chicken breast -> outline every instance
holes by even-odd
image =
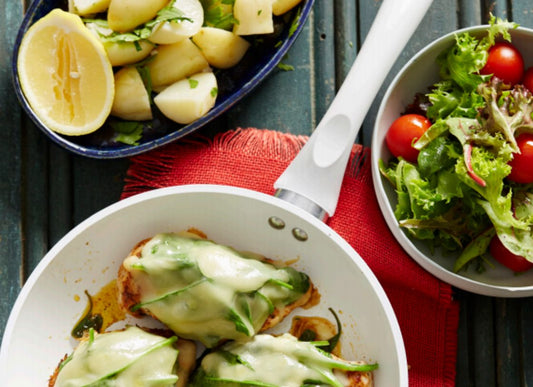
[[[205,356],[191,379],[190,387],[199,387],[217,385],[261,385],[291,387],[299,387],[303,385],[322,385],[352,387],[367,387],[372,386],[372,370],[376,369],[379,365],[347,361],[320,350],[318,345],[311,342],[300,341],[289,333],[278,336],[259,334],[250,339],[229,342],[216,349]]]
[[[119,302],[126,311],[134,315],[149,315],[160,321],[181,337],[201,341],[208,349],[226,340],[247,338],[276,325],[297,307],[307,307],[316,297],[316,291],[307,275],[288,267],[276,267],[271,261],[256,259],[256,255],[239,252],[229,247],[217,244],[198,235],[189,233],[169,233],[157,235],[138,244],[120,267],[118,276]]]
[[[143,386],[154,385],[172,387],[185,386],[195,365],[196,359],[196,343],[186,340],[182,340],[173,335],[167,337],[157,333],[136,327],[131,326],[121,330],[99,333],[90,330],[70,355],[64,357],[60,362],[49,380],[49,387],[57,387],[77,385],[116,385]]]

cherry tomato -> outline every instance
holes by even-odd
[[[524,74],[523,80],[522,82],[525,87],[531,92],[533,93],[533,67],[530,67]]]
[[[524,62],[521,54],[512,44],[505,42],[496,43],[496,44],[489,49],[487,62],[480,73],[485,75],[492,74],[507,83],[513,85],[519,83],[522,79],[524,71]]]
[[[388,131],[385,138],[387,146],[393,155],[397,157],[401,157],[410,162],[416,163],[419,151],[412,146],[417,139],[421,137],[426,130],[431,126],[431,122],[424,116],[416,114],[408,114],[401,116],[393,122]]]
[[[489,250],[493,258],[502,264],[510,269],[515,272],[523,272],[528,270],[533,267],[533,263],[527,260],[523,257],[515,254],[508,250],[503,244],[498,237],[499,236],[494,236],[489,246]]]
[[[513,158],[509,163],[512,168],[510,175],[508,175],[508,179],[515,182],[524,184],[533,183],[533,134],[527,133],[523,133],[516,138],[517,143],[520,153],[514,153]]]

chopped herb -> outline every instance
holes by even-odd
[[[257,296],[267,303],[268,307],[268,314],[270,315],[275,311],[275,307],[271,300],[260,292],[258,291],[256,292]]]
[[[93,314],[93,304],[92,299],[90,295],[86,289],[85,293],[88,299],[88,305],[85,312],[83,316],[80,320],[72,330],[71,332],[71,336],[76,339],[80,339],[85,335],[87,331],[91,331],[95,329],[99,332],[102,327],[103,323],[103,319],[102,315],[98,314]]]
[[[93,343],[95,338],[94,334],[95,332],[93,328],[90,328],[89,331],[88,345],[91,346]]]
[[[254,332],[251,332],[248,327],[242,319],[240,315],[233,309],[230,309],[227,319],[235,324],[235,327],[236,331],[243,333],[248,336],[252,336]]]
[[[291,37],[296,31],[299,25],[301,16],[301,8],[298,8],[297,14],[292,23],[289,29],[289,33],[288,36]]]
[[[234,0],[202,0],[204,8],[204,21],[206,25],[227,30],[231,30],[234,25],[240,23],[234,17],[233,12],[233,8]]]
[[[65,365],[71,361],[73,357],[73,353],[72,353],[62,361],[61,362],[59,366],[59,373],[62,370]]]
[[[149,70],[144,64],[149,61],[147,60],[146,60],[136,66],[137,70],[138,71],[140,75],[150,100],[151,105],[153,103],[152,96],[152,92],[153,88],[152,86],[151,75]],[[149,56],[150,60],[154,58],[154,56]]]
[[[182,11],[174,6],[176,0],[172,1],[166,6],[159,11],[158,12],[156,18],[146,23],[145,26],[149,28],[152,28],[159,23],[164,22],[176,22],[187,21],[192,23],[194,21],[186,16],[185,18],[183,11]]]
[[[175,291],[172,291],[160,296],[150,300],[136,304],[129,309],[134,312],[147,305],[161,301],[162,301],[170,297],[179,295],[195,287],[200,285],[209,280],[205,277],[199,279],[184,287]]]
[[[146,267],[141,263],[135,263],[131,264],[131,267],[137,270],[141,271],[145,271]]]
[[[253,368],[249,362],[237,355],[225,350],[220,350],[219,353],[229,364],[233,365],[240,364],[252,370],[253,370]]]
[[[152,32],[152,28],[147,28],[143,26],[132,31],[123,33],[117,32],[110,29],[106,20],[98,19],[82,19],[88,28],[97,33],[101,41],[115,43],[132,43],[148,39]],[[140,48],[140,46],[137,42],[136,48]]]
[[[292,285],[284,281],[282,281],[278,279],[269,279],[269,282],[272,283],[273,283],[283,288],[290,289],[288,290],[293,290],[294,288]]]
[[[337,333],[332,337],[328,340],[329,344],[326,348],[321,348],[325,351],[331,353],[337,345],[339,341],[340,337],[342,333],[342,326],[339,319],[337,315],[332,308],[328,308],[329,310],[333,315],[336,321],[337,327]]]
[[[139,141],[142,137],[143,131],[143,124],[139,122],[135,121],[111,121],[110,125],[117,134],[115,141],[123,143],[129,145],[139,145]]]
[[[304,341],[311,342],[315,340],[317,335],[316,332],[310,329],[305,329],[298,338],[300,341]]]
[[[280,69],[284,71],[293,71],[294,69],[295,68],[291,65],[289,65],[284,63],[280,63],[276,66]]]
[[[321,340],[319,341],[311,341],[310,343],[316,347],[324,347],[330,344],[329,343],[327,340]]]
[[[198,86],[199,82],[198,80],[191,78],[187,78],[188,80],[189,86],[191,89],[195,89]]]
[[[257,11],[257,14],[258,16],[261,15],[262,11],[262,9],[261,9]]]
[[[176,2],[173,1],[163,8],[157,13],[156,17],[135,29],[129,32],[122,33],[114,31],[110,29],[107,20],[84,18],[83,21],[91,29],[97,32],[101,40],[105,42],[126,43],[132,41],[139,52],[141,48],[139,41],[148,39],[151,35],[154,27],[160,23],[167,22],[179,22],[184,21],[193,22],[193,20],[184,16],[184,13],[172,5]]]
[[[212,97],[216,97],[218,93],[218,88],[215,87],[211,89],[210,93]]]

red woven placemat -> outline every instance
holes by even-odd
[[[458,303],[453,301],[451,286],[440,281],[420,268],[402,249],[389,230],[380,212],[372,184],[369,149],[356,144],[344,179],[336,212],[328,221],[328,225],[353,246],[377,276],[388,296],[398,318],[405,344],[409,366],[410,386],[454,386],[458,319]],[[213,140],[194,136],[133,158],[126,177],[123,198],[151,189],[183,184],[221,184],[246,188],[269,194],[274,194],[273,185],[308,138],[269,130],[249,129],[240,129],[217,135]],[[359,172],[355,174],[352,167],[359,167]]]

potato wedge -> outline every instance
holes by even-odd
[[[217,81],[215,75],[211,72],[202,72],[181,80],[173,84],[165,89],[154,98],[154,102],[163,114],[170,119],[181,124],[188,124],[205,115],[215,104],[217,92]]]
[[[155,46],[150,42],[146,40],[137,41],[137,45],[132,42],[125,42],[121,43],[111,42],[104,42],[104,47],[107,53],[112,66],[122,66],[136,63],[148,57]]]
[[[199,48],[189,39],[184,40],[170,45],[164,45],[157,47],[154,59],[147,64],[147,67],[150,72],[153,89],[158,90],[165,86],[172,84],[186,77],[205,70],[209,69],[209,64]]]
[[[272,0],[235,0],[233,8],[234,17],[238,20],[238,24],[234,24],[234,32],[238,35],[266,34],[274,32],[272,10]]]
[[[103,12],[107,10],[109,6],[111,0],[69,0],[69,12],[77,14],[81,16],[85,16]]]
[[[105,28],[104,23],[98,22],[90,22],[86,23],[86,27],[102,42],[112,66],[122,66],[138,62],[144,59],[148,56],[155,46],[155,45],[147,40],[140,40],[136,42],[126,41],[114,41],[108,38],[115,34],[115,32],[109,28]]]
[[[281,15],[287,12],[293,8],[301,2],[301,0],[273,0],[272,9],[273,14],[277,16]]]
[[[200,49],[210,65],[217,68],[224,69],[232,67],[240,61],[250,46],[249,42],[243,38],[229,31],[222,29],[210,27],[202,27],[198,33],[192,37],[192,40]]]
[[[115,73],[115,96],[111,112],[111,115],[127,120],[139,121],[152,119],[152,113],[148,94],[138,70],[134,66],[129,66],[121,69]]]
[[[178,21],[170,21],[160,22],[154,26],[149,40],[157,44],[170,44],[175,43],[192,36],[198,32],[204,23],[204,11],[202,5],[199,0],[176,0],[173,4],[173,8],[178,9],[183,15],[184,20]]]
[[[154,18],[159,10],[166,6],[170,0],[111,0],[108,10],[108,23],[110,28],[115,31],[124,32],[132,30],[136,27]]]

